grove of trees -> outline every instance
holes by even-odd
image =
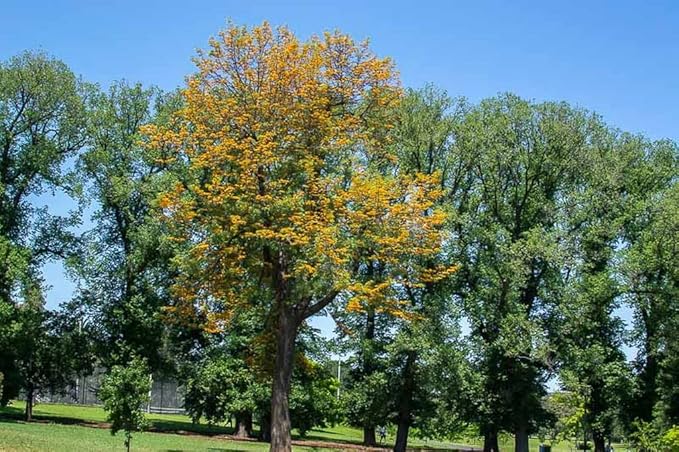
[[[235,418],[236,434],[269,441],[273,452],[291,451],[291,429],[303,435],[314,427],[341,422],[363,429],[363,444],[375,446],[377,426],[394,426],[396,451],[405,451],[413,430],[419,437],[449,439],[472,432],[483,438],[485,452],[498,451],[500,434],[513,435],[515,452],[529,451],[529,437],[578,440],[601,452],[612,439],[654,437],[650,446],[638,443],[640,450],[674,450],[679,420],[679,147],[671,140],[656,141],[611,127],[598,114],[560,102],[536,102],[507,93],[473,104],[430,85],[417,89],[401,87],[394,63],[338,31],[300,40],[289,30],[264,24],[250,28],[229,24],[195,57],[196,71],[173,93],[120,80],[105,89],[75,76],[65,64],[44,53],[28,51],[0,63],[0,395],[2,405],[23,396],[29,421],[35,397],[45,391],[61,391],[96,364],[109,370],[101,395],[115,431],[125,430],[128,449],[132,432],[141,428],[151,373],[175,377],[186,389],[185,408],[192,419],[220,423]],[[46,309],[44,264],[61,261],[78,288],[57,310]],[[58,215],[40,203],[41,196],[52,193],[72,200],[72,212]],[[335,321],[337,341],[328,342],[308,322],[319,314]],[[333,353],[345,356],[340,383]],[[629,311],[629,326],[619,317]]]

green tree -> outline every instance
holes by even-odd
[[[569,276],[561,309],[559,334],[564,365],[562,376],[566,387],[581,394],[585,398],[583,422],[586,429],[591,432],[596,452],[603,451],[617,421],[621,420],[621,408],[632,395],[632,375],[622,350],[625,333],[623,323],[614,313],[620,305],[624,288],[618,283],[616,263],[624,236],[626,223],[634,219],[640,180],[646,179],[648,173],[641,177],[639,173],[648,170],[648,152],[642,139],[628,134],[620,134],[600,126],[592,135],[590,151],[582,157],[582,176],[571,196],[568,226],[573,233],[571,244],[573,258],[566,271]],[[644,184],[654,184],[653,178],[648,178]]]
[[[306,356],[298,356],[299,361],[293,378],[290,396],[290,405],[291,425],[304,437],[312,428],[317,427],[323,428],[338,422],[341,415],[340,404],[336,397],[337,386],[338,382],[333,376],[329,374],[326,367]]]
[[[165,349],[167,334],[160,314],[162,306],[169,304],[171,277],[168,266],[173,251],[164,239],[163,228],[154,212],[156,196],[162,188],[165,177],[162,153],[143,149],[139,129],[148,123],[164,121],[168,111],[176,108],[177,96],[163,94],[158,90],[124,82],[114,82],[107,92],[97,91],[89,100],[88,130],[92,145],[80,156],[78,167],[87,187],[87,197],[94,209],[92,229],[84,234],[79,259],[73,261],[71,267],[80,281],[77,298],[86,309],[91,322],[100,326],[98,333],[99,355],[104,366],[128,362],[131,355],[143,356],[154,371],[170,365]]]
[[[185,397],[185,405],[190,416],[197,422],[200,418],[204,418],[210,423],[221,423],[235,415],[236,427],[235,435],[241,437],[247,437],[252,435],[253,414],[263,405],[270,395],[268,381],[262,382],[257,380],[255,374],[243,360],[228,355],[212,358],[208,358],[199,365],[194,374],[186,382],[187,391]]]
[[[64,391],[69,384],[73,384],[77,375],[92,371],[93,359],[92,343],[89,339],[89,331],[83,330],[78,318],[73,316],[73,311],[64,306],[62,311],[54,312],[44,309],[42,300],[38,299],[33,302],[22,303],[15,311],[15,316],[8,325],[13,331],[11,349],[14,355],[14,361],[17,371],[19,385],[26,395],[25,420],[31,421],[35,397],[48,391],[59,393]]]
[[[677,175],[679,171],[679,149],[676,144],[666,141],[651,143],[639,139],[638,156],[629,175],[629,198],[628,217],[625,223],[624,238],[626,246],[622,252],[621,272],[626,302],[630,305],[635,315],[634,344],[639,348],[635,364],[638,371],[638,395],[631,401],[628,411],[628,421],[637,418],[647,422],[652,422],[656,407],[663,411],[658,405],[672,385],[666,386],[667,380],[660,375],[671,375],[672,359],[676,360],[674,331],[677,317],[675,304],[679,293],[679,277],[676,271],[678,261],[675,245],[679,239],[677,213]],[[669,425],[679,419],[675,417]]]
[[[254,290],[266,289],[267,317],[276,319],[276,358],[271,405],[272,451],[291,450],[289,406],[288,401],[298,330],[305,320],[338,301],[340,292],[352,293],[347,308],[357,308],[361,300],[392,288],[391,281],[409,281],[420,274],[417,258],[435,253],[440,245],[439,227],[443,216],[431,206],[438,193],[433,186],[437,178],[421,174],[411,177],[384,175],[366,165],[366,155],[381,154],[390,159],[385,144],[390,126],[387,107],[399,100],[391,62],[374,56],[366,44],[357,44],[345,34],[330,33],[301,42],[285,27],[274,30],[267,24],[250,29],[231,25],[210,42],[210,50],[196,58],[198,69],[183,92],[185,105],[177,114],[178,128],[149,127],[149,148],[174,148],[177,161],[189,162],[188,179],[162,196],[163,212],[188,250],[177,259],[184,278],[174,288],[188,310],[198,305],[211,315],[216,330],[237,310],[251,307]],[[361,264],[371,259],[390,262],[387,280],[366,280],[360,272]],[[404,315],[391,298],[392,313]]]
[[[128,452],[131,446],[132,434],[145,428],[147,424],[144,412],[144,407],[149,401],[149,393],[151,389],[151,381],[149,377],[150,370],[144,360],[136,357],[125,365],[114,365],[109,371],[105,377],[100,388],[99,396],[107,413],[107,418],[111,425],[111,434],[115,435],[118,431],[125,431],[125,446]]]
[[[375,445],[375,427],[391,420],[398,425],[396,450],[405,450],[410,428],[417,422],[424,426],[426,418],[436,411],[431,405],[433,398],[425,394],[429,389],[426,376],[432,376],[434,359],[424,358],[440,344],[452,345],[448,336],[458,334],[454,319],[456,311],[448,302],[445,277],[430,279],[425,278],[416,283],[392,285],[390,296],[403,301],[412,315],[405,320],[392,316],[381,306],[378,298],[364,304],[360,310],[344,313],[338,310],[332,314],[341,324],[339,331],[344,339],[344,349],[356,355],[350,362],[350,370],[345,401],[350,422],[364,429],[364,445]],[[420,90],[408,90],[395,110],[396,122],[391,134],[394,158],[386,161],[376,159],[370,163],[384,174],[401,174],[409,176],[414,174],[439,175],[444,204],[452,203],[460,189],[461,169],[450,150],[455,123],[461,114],[464,104],[449,98],[447,94],[430,85]],[[451,274],[455,268],[448,254],[441,253],[420,260],[419,265],[430,270],[447,269],[442,274]],[[379,279],[391,269],[389,263],[367,259],[359,267],[365,279]],[[454,374],[455,363],[449,363],[449,369],[438,368],[438,372]],[[437,332],[440,336],[427,335],[428,332]]]
[[[558,303],[559,291],[563,285],[560,220],[564,214],[564,194],[572,187],[574,170],[587,143],[590,118],[589,114],[560,103],[531,103],[510,94],[483,101],[467,113],[456,130],[454,152],[458,153],[463,167],[468,168],[471,181],[459,200],[454,226],[456,240],[450,243],[461,266],[453,293],[458,297],[471,330],[470,338],[472,366],[479,374],[474,386],[478,392],[468,410],[469,417],[479,423],[484,439],[484,451],[498,450],[498,431],[507,429],[515,434],[515,451],[528,451],[528,437],[545,418],[542,400],[554,355],[547,336],[550,313]]]
[[[396,321],[397,335],[389,348],[392,362],[397,357],[397,374],[392,381],[392,390],[397,396],[393,410],[397,413],[394,420],[397,425],[395,451],[406,451],[410,427],[414,426],[429,434],[440,434],[443,428],[433,430],[434,421],[441,426],[454,427],[456,416],[439,417],[442,411],[455,409],[453,402],[459,391],[459,366],[463,359],[459,339],[459,309],[453,304],[452,287],[447,277],[457,271],[456,258],[450,246],[441,252],[422,259],[420,265],[428,269],[447,269],[434,279],[422,278],[418,284],[404,285],[398,289],[399,298],[407,301],[414,315],[411,322]],[[469,181],[469,167],[453,150],[456,129],[467,111],[467,104],[462,100],[451,99],[445,92],[429,85],[419,90],[408,90],[398,108],[394,142],[397,170],[403,174],[416,174],[439,175],[442,194],[438,204],[447,215],[447,242],[457,239],[453,226],[459,207],[464,201]]]
[[[547,411],[553,415],[553,423],[543,428],[540,432],[541,440],[548,439],[553,442],[568,441],[579,438],[579,432],[583,423],[582,420],[584,413],[584,398],[578,393],[567,391],[556,391],[547,395],[544,401]]]
[[[374,446],[376,442],[375,430],[378,425],[383,425],[388,418],[394,397],[393,390],[390,386],[390,379],[387,373],[387,354],[386,347],[393,339],[393,317],[385,313],[379,313],[369,306],[364,313],[350,313],[339,311],[332,314],[340,328],[337,329],[341,340],[341,350],[351,355],[342,368],[343,376],[343,386],[342,399],[347,420],[350,424],[363,429],[363,445]]]
[[[42,289],[43,283],[39,274],[40,267],[47,259],[69,257],[75,241],[67,229],[78,221],[77,215],[62,217],[51,215],[47,207],[38,208],[28,200],[51,190],[61,190],[72,196],[77,193],[77,185],[65,172],[63,166],[86,143],[84,98],[89,90],[88,86],[75,77],[65,64],[42,53],[25,52],[0,64],[0,309],[11,317],[19,317],[19,313],[8,312]],[[0,352],[0,370],[5,376],[3,403],[17,394],[19,381],[13,347],[1,347]],[[15,340],[6,336],[0,340],[11,344]],[[8,329],[2,329],[2,334],[8,333]]]
[[[645,276],[653,276],[645,281],[642,277],[638,288],[646,292],[646,300],[652,299],[653,305],[646,305],[654,315],[658,315],[657,309],[662,311],[662,315],[654,325],[654,329],[646,330],[647,337],[651,338],[659,360],[656,384],[655,416],[664,429],[679,424],[679,312],[677,305],[679,290],[679,254],[676,247],[679,242],[679,185],[675,181],[655,207],[654,219],[637,243],[630,257],[631,263],[637,262],[644,271]]]

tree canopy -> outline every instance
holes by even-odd
[[[100,365],[107,373],[100,394],[115,432],[123,429],[129,449],[132,433],[145,427],[143,408],[154,377],[172,377],[186,388],[184,407],[196,422],[223,423],[235,418],[235,435],[270,441],[272,451],[291,451],[291,429],[303,436],[315,427],[338,422],[362,428],[364,445],[376,446],[378,426],[395,427],[395,451],[405,451],[412,431],[420,437],[461,440],[463,434],[482,436],[484,452],[498,451],[502,434],[513,435],[515,452],[528,452],[530,436],[566,440],[603,452],[612,439],[629,439],[641,450],[673,450],[679,421],[679,147],[671,140],[654,140],[614,128],[593,112],[561,102],[527,100],[509,92],[476,102],[454,97],[430,84],[418,90],[401,86],[393,60],[375,55],[368,44],[337,31],[300,39],[286,27],[227,24],[195,58],[196,69],[177,92],[120,80],[104,88],[80,80],[64,63],[40,52],[26,52],[0,63],[0,393],[2,404],[25,395],[28,421],[38,394],[67,391],[75,376]],[[44,263],[60,259],[78,285],[72,298],[53,311],[45,307]],[[57,191],[78,205],[72,212],[56,216],[38,197]],[[337,338],[327,341],[308,322],[321,314],[334,319]],[[620,315],[630,311],[629,325]]]

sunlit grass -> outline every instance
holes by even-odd
[[[100,407],[78,405],[38,404],[34,407],[34,416],[39,422],[27,424],[20,421],[26,404],[21,401],[15,401],[8,407],[0,410],[0,451],[78,451],[121,450],[123,439],[121,435],[112,437],[107,429],[85,427],[72,424],[96,424],[106,422],[106,412]],[[133,450],[178,450],[187,451],[200,450],[223,451],[268,451],[268,444],[254,441],[236,441],[218,435],[230,435],[233,431],[231,427],[224,425],[193,424],[188,416],[180,414],[151,414],[147,415],[153,431],[136,434],[133,441]],[[362,439],[362,430],[352,427],[339,425],[311,430],[305,438],[311,441],[326,441],[338,443],[360,443]],[[453,443],[420,439],[412,437],[408,441],[410,447],[454,450],[463,445],[478,447],[482,445],[480,438],[460,438]],[[575,450],[573,444],[563,442],[552,446],[552,452],[570,452]],[[501,450],[513,451],[513,438],[504,434],[500,443]],[[538,439],[530,439],[530,451],[537,451],[540,443]],[[391,431],[384,446],[392,448],[395,434]],[[330,450],[298,447],[294,450]],[[617,451],[627,450],[624,446],[614,445]]]

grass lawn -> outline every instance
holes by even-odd
[[[12,422],[0,422],[0,451],[72,451],[76,452],[103,451],[119,451],[124,450],[122,434],[112,436],[108,430],[91,428],[73,425],[30,423]],[[137,451],[263,451],[268,451],[267,445],[262,443],[237,442],[216,438],[145,432],[133,435],[132,450]],[[305,448],[295,448],[295,450],[314,450]]]
[[[582,451],[576,451],[574,443],[569,442],[562,442],[551,446],[551,452],[580,452]],[[500,439],[499,446],[501,451],[514,451],[514,439],[510,437]],[[531,438],[529,441],[529,450],[532,452],[537,452],[541,443],[537,438]],[[634,449],[628,449],[626,445],[618,444],[612,444],[615,451],[618,452],[632,451]],[[472,440],[470,441],[466,441],[467,444],[478,447],[482,447],[482,440]],[[592,447],[592,443],[590,441],[590,447]]]
[[[36,404],[33,411],[34,417],[39,422],[28,424],[21,422],[25,405],[24,401],[13,401],[11,405],[5,408],[0,408],[0,451],[9,450],[54,450],[114,450],[122,447],[123,438],[120,434],[113,438],[108,430],[89,428],[74,424],[96,424],[106,422],[106,413],[102,408],[93,406],[50,404]],[[234,430],[227,426],[200,424],[193,424],[187,415],[153,414],[147,415],[153,431],[138,434],[133,437],[133,450],[162,450],[263,451],[268,450],[268,444],[249,441],[235,441],[223,438],[209,438],[215,435],[230,435]],[[326,441],[342,443],[360,443],[362,439],[362,430],[345,426],[335,426],[311,430],[304,439],[311,441]],[[424,441],[413,438],[408,443],[414,447],[424,447],[455,450],[452,444],[433,441]],[[294,450],[330,450],[317,448],[306,448],[296,446]],[[154,432],[180,432],[184,434],[158,433]],[[391,443],[384,446],[393,445],[394,436],[390,434]],[[293,438],[300,438],[293,430]],[[198,437],[187,433],[206,435]]]
[[[82,405],[38,404],[34,407],[34,417],[38,422],[28,424],[21,421],[25,404],[18,400],[6,408],[0,408],[0,451],[94,451],[123,450],[123,435],[112,436],[108,429],[92,428],[76,424],[98,424],[106,422],[106,414],[102,408]],[[227,426],[210,426],[206,424],[193,424],[188,416],[169,414],[148,414],[152,432],[134,434],[132,448],[136,451],[203,451],[224,452],[247,451],[268,451],[268,444],[254,441],[237,441],[216,435],[231,435],[232,429]],[[311,430],[304,439],[311,441],[326,441],[338,443],[361,443],[363,431],[344,425]],[[456,450],[455,444],[410,438],[409,447],[445,450]],[[513,451],[513,439],[507,436],[499,443],[502,451]],[[572,444],[562,443],[551,447],[553,452],[572,452]],[[481,446],[480,439],[461,439],[455,443]],[[303,451],[322,450],[333,450],[328,448],[294,446],[295,450]],[[538,439],[530,439],[530,450],[537,452],[539,444]],[[390,433],[386,447],[393,446],[394,432]],[[616,446],[617,451],[627,450],[622,446]]]

